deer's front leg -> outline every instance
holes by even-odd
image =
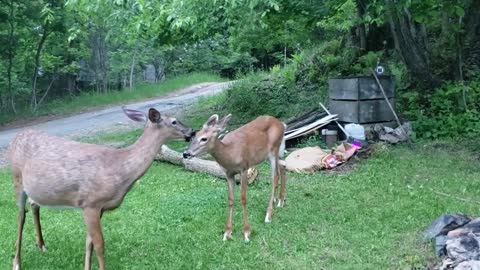
[[[37,240],[37,245],[41,251],[46,251],[46,249],[42,233],[40,219],[40,206],[35,203],[31,203],[31,207],[33,216],[35,229]]]
[[[234,198],[234,191],[235,183],[234,174],[231,174],[227,173],[227,178],[228,198],[228,211],[227,222],[225,228],[223,239],[223,241],[225,241],[229,238],[231,237],[232,231],[232,220],[233,216]]]
[[[21,180],[18,176],[15,176],[15,180],[14,182],[16,191],[16,195],[18,208],[18,225],[16,245],[16,253],[13,261],[13,265],[12,270],[21,270],[21,252],[22,238],[25,220],[26,211],[25,206],[26,201],[27,197],[25,193],[24,193],[22,189],[23,187],[19,184]]]
[[[93,249],[93,242],[88,232],[86,234],[86,247],[85,258],[84,269],[86,270],[90,270],[91,268],[91,257]]]
[[[91,270],[91,258],[92,248],[96,249],[95,250],[97,259],[100,270],[105,270],[104,249],[104,242],[100,221],[102,214],[102,210],[94,208],[84,208],[84,216],[85,222],[87,229],[86,248],[85,263],[85,270]]]
[[[250,226],[248,222],[247,211],[246,205],[247,201],[246,194],[248,180],[247,175],[247,170],[243,170],[240,175],[241,181],[241,201],[243,213],[244,229],[244,238],[245,242],[249,242],[250,240],[250,235],[251,231],[250,230]]]

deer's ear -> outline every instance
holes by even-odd
[[[230,114],[228,114],[228,115],[224,117],[220,120],[218,121],[217,126],[221,131],[225,130],[225,129],[227,125],[231,119],[232,115]]]
[[[159,123],[161,120],[161,116],[160,112],[153,108],[150,108],[149,110],[148,117],[149,115],[149,120],[154,123]]]
[[[218,117],[219,118],[217,114],[212,115],[208,120],[207,120],[203,126],[205,128],[212,127],[216,125],[218,121]]]
[[[122,109],[124,112],[131,120],[139,122],[146,122],[147,117],[146,117],[145,113],[136,110],[128,109],[124,106],[122,106]]]

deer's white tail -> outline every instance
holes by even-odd
[[[288,126],[284,123],[282,123],[284,126],[284,133],[282,139],[281,145],[279,149],[279,157],[282,158],[283,158],[285,152],[286,144],[285,134],[287,127]]]

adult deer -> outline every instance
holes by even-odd
[[[224,241],[231,237],[232,229],[232,220],[234,200],[234,189],[235,183],[234,176],[240,173],[241,197],[241,201],[243,213],[244,229],[244,237],[245,241],[249,241],[250,235],[250,226],[248,222],[246,205],[247,173],[247,169],[262,162],[268,157],[272,170],[272,191],[265,219],[265,223],[270,223],[272,215],[276,189],[279,177],[281,180],[281,185],[278,204],[278,207],[283,207],[285,199],[285,171],[279,161],[280,157],[283,153],[285,147],[284,134],[286,126],[274,117],[270,116],[262,116],[233,131],[228,133],[221,139],[219,138],[225,129],[227,124],[231,118],[230,114],[219,120],[219,116],[215,114],[210,117],[197,134],[183,154],[183,158],[189,158],[200,155],[207,152],[211,154],[220,165],[225,169],[227,177],[228,193],[228,214],[227,221],[223,238]]]
[[[132,120],[146,122],[143,134],[134,144],[126,148],[118,149],[96,145],[76,142],[46,134],[40,131],[26,130],[18,134],[11,143],[9,147],[8,157],[9,165],[12,171],[18,209],[18,232],[16,246],[16,254],[13,261],[13,270],[19,270],[21,263],[21,251],[22,235],[26,212],[25,207],[27,197],[31,204],[38,247],[43,251],[45,247],[40,224],[40,206],[63,206],[83,209],[83,214],[87,232],[86,237],[85,270],[91,269],[91,254],[94,246],[100,270],[105,270],[104,251],[104,239],[102,234],[100,220],[104,211],[112,210],[119,207],[127,193],[136,181],[143,175],[153,162],[154,158],[166,140],[172,138],[183,138],[188,139],[194,135],[193,130],[185,126],[174,118],[163,116],[153,108],[149,109],[148,116],[142,112],[123,108],[126,115]]]

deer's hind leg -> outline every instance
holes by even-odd
[[[272,172],[272,190],[270,198],[267,209],[267,212],[265,218],[265,223],[270,223],[272,218],[273,212],[273,207],[275,199],[276,189],[278,184],[279,174],[279,166],[278,162],[279,158],[275,153],[276,152],[273,152],[269,154],[269,158]]]
[[[283,207],[285,203],[286,183],[286,169],[284,164],[282,163],[281,165],[279,162],[278,170],[279,176],[281,180],[281,185],[280,190],[278,203],[277,207]]]
[[[23,183],[21,174],[14,174],[13,178],[16,198],[16,202],[18,207],[18,225],[16,245],[16,251],[15,256],[13,262],[13,270],[21,270],[21,249],[23,229],[24,227],[26,210],[25,207],[27,196],[23,189]]]
[[[40,206],[34,202],[31,202],[32,213],[34,222],[35,229],[37,240],[37,245],[41,251],[46,251],[46,249],[42,233],[40,221]]]

